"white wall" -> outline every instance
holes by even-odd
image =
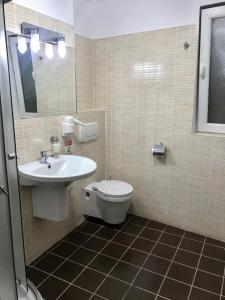
[[[99,38],[146,31],[163,28],[182,25],[193,24],[198,22],[199,11],[199,7],[204,4],[223,2],[219,0],[75,0],[75,28],[77,33],[90,38]]]
[[[58,19],[67,23],[72,24],[74,23],[74,10],[73,5],[74,7],[74,0],[22,0],[14,0],[12,1],[16,3],[47,15],[54,18]]]

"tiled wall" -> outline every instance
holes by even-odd
[[[90,122],[97,121],[100,129],[98,140],[88,143],[78,144],[74,138],[74,154],[86,156],[95,160],[98,166],[95,174],[87,179],[77,181],[70,185],[68,189],[68,195],[70,202],[69,218],[63,222],[52,222],[33,217],[32,210],[31,188],[27,187],[21,187],[21,197],[23,226],[25,242],[25,248],[26,262],[29,263],[45,251],[79,224],[83,221],[83,201],[81,191],[84,186],[92,181],[104,179],[105,167],[105,115],[104,111],[90,111],[77,114],[76,117],[85,122]],[[19,157],[18,163],[21,164],[36,160],[39,158],[41,150],[52,150],[48,139],[53,135],[61,137],[61,124],[63,116],[44,117],[25,119],[17,119],[15,123],[17,152]],[[61,32],[66,36],[66,40],[70,47],[74,47],[74,34],[72,26],[12,3],[5,5],[6,11],[6,20],[7,30],[20,34],[20,23],[24,22],[29,22],[33,24],[39,24],[44,27]],[[74,89],[75,87],[75,66],[74,60],[70,62],[74,66],[73,74],[66,73],[65,79],[62,83],[62,90],[66,88],[66,93],[71,92],[73,96],[74,103],[70,103],[70,114],[74,113],[76,105],[75,90],[69,91],[70,87],[65,82],[68,76],[74,80]],[[55,101],[55,106],[61,111],[55,111],[55,114],[62,113],[66,106],[60,107],[59,102]],[[78,61],[82,59],[83,54],[80,55],[76,53]],[[50,89],[50,84],[45,75],[44,78]],[[57,74],[55,74],[55,81],[57,81]],[[86,45],[85,43],[82,49],[85,49]],[[57,98],[58,97],[63,95],[56,94]],[[62,142],[62,153],[64,151]],[[87,45],[87,54],[88,52],[88,43]],[[71,55],[75,56],[75,52]],[[55,88],[53,83],[52,88]]]
[[[78,101],[77,102],[77,111],[85,111],[94,109],[93,102],[93,66],[92,61],[93,63],[92,53],[93,55],[92,48],[93,45],[92,40],[81,36],[77,35],[75,37],[76,48],[75,46],[76,56],[76,92]]]
[[[193,25],[103,39],[93,41],[94,104],[95,109],[106,109],[106,176],[112,173],[112,177],[130,182],[134,187],[134,194],[132,210],[138,214],[220,239],[225,239],[225,136],[196,133],[192,133],[192,124],[197,54],[197,43],[198,27]],[[167,159],[152,158],[151,152],[152,144],[164,142],[168,148]],[[185,42],[190,42],[190,48],[185,51],[183,46]]]

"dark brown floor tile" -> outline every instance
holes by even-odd
[[[225,258],[225,251],[224,249],[213,245],[207,244],[205,244],[203,251],[203,255],[205,255],[215,259],[223,260],[224,262]]]
[[[134,286],[131,286],[131,287],[128,292],[125,298],[125,300],[154,300],[156,296],[155,295],[151,293],[140,289]]]
[[[139,234],[141,232],[142,228],[143,227],[130,223],[128,224],[120,230],[129,234],[135,235],[135,236]]]
[[[170,226],[168,225],[165,230],[165,232],[172,234],[178,235],[181,236],[183,235],[185,231],[182,229],[172,226]]]
[[[124,253],[127,249],[127,247],[110,242],[102,251],[102,253],[110,256],[114,258],[119,259]]]
[[[80,245],[84,244],[90,237],[90,235],[87,235],[87,234],[76,231],[71,234],[67,236],[66,241],[68,241],[75,244]]]
[[[206,291],[198,289],[198,288],[193,287],[191,292],[189,300],[220,300],[220,296],[218,295],[216,295]]]
[[[202,242],[204,242],[205,238],[204,236],[191,232],[187,231],[184,236],[186,238],[188,238]]]
[[[52,254],[49,254],[47,255],[35,264],[35,267],[48,273],[52,273],[59,265],[65,261],[64,259]]]
[[[114,268],[110,274],[110,276],[111,276],[126,282],[131,283],[137,274],[139,270],[139,268],[123,262],[119,262]]]
[[[79,274],[83,269],[83,267],[75,263],[69,261],[65,261],[53,274],[54,276],[58,277],[63,280],[70,282],[72,282]]]
[[[37,286],[49,275],[41,271],[34,268],[30,268],[26,273],[27,274],[27,278],[36,286]]]
[[[132,243],[132,248],[149,253],[152,249],[155,244],[153,241],[148,240],[140,238],[137,238],[133,244]]]
[[[91,293],[90,293],[72,285],[63,293],[63,295],[58,299],[61,300],[73,300],[77,299],[82,300],[86,300],[90,299],[91,295]]]
[[[145,228],[140,235],[140,237],[155,241],[157,241],[161,234],[161,232],[153,229],[147,228]]]
[[[95,237],[93,237],[87,241],[83,246],[84,247],[92,250],[97,251],[97,252],[102,250],[108,242],[109,241],[106,241],[102,239]]]
[[[225,247],[225,243],[221,241],[210,238],[207,237],[206,239],[206,243],[214,245],[219,247],[223,247],[224,248]]]
[[[184,300],[188,299],[189,292],[190,290],[190,286],[173,280],[168,278],[166,278],[159,293],[162,296],[172,300]]]
[[[208,272],[221,276],[223,276],[224,272],[225,263],[214,259],[203,256],[202,255],[199,266],[198,268],[207,272]]]
[[[143,270],[141,270],[141,271],[138,275],[135,281],[134,280],[134,285],[138,287],[142,288],[153,293],[157,293],[158,292],[160,287],[163,280],[163,276],[153,273],[149,271]]]
[[[85,248],[81,248],[73,254],[69,259],[80,264],[85,265],[89,264],[93,258],[97,255],[97,253]]]
[[[200,254],[203,246],[203,243],[197,241],[184,238],[181,243],[180,247],[181,249],[190,251],[195,253]]]
[[[89,291],[94,292],[102,282],[105,278],[106,277],[102,274],[88,268],[82,272],[74,282],[75,285],[83,288]]]
[[[97,295],[95,295],[90,299],[93,300],[103,300],[105,299]]]
[[[48,254],[48,252],[43,253],[41,256],[40,256],[30,263],[30,266],[32,266],[36,265],[37,261],[38,262]]]
[[[42,283],[38,289],[44,299],[49,300],[56,300],[63,292],[63,291],[70,285],[61,280],[50,276],[47,280]]]
[[[86,222],[83,226],[79,227],[78,231],[79,230],[81,232],[82,232],[92,235],[101,228],[101,225],[96,224],[94,223]]]
[[[106,274],[108,274],[110,270],[114,267],[117,262],[117,260],[113,258],[99,254],[92,262],[89,266],[91,268]]]
[[[195,269],[175,263],[172,263],[172,264],[167,275],[167,276],[171,278],[188,284],[192,284],[193,279],[195,274]]]
[[[96,294],[97,294],[104,297],[105,298],[111,300],[121,300],[125,294],[128,288],[129,288],[129,284],[124,283],[113,278],[109,277],[108,277],[100,287],[97,291]]]
[[[76,245],[70,244],[72,243],[63,242],[61,243],[55,248],[51,250],[51,253],[53,253],[57,255],[61,256],[65,258],[67,258],[74,252],[78,249],[78,246]]]
[[[200,255],[188,252],[184,250],[179,249],[174,259],[175,262],[178,262],[185,265],[196,268],[199,260],[199,257]]]
[[[163,224],[163,223],[152,220],[151,220],[148,225],[148,227],[154,229],[162,231],[166,228],[166,224]]]
[[[157,244],[153,250],[152,253],[153,254],[157,256],[171,260],[173,257],[176,251],[176,248],[161,244]]]
[[[108,227],[113,228],[113,225],[108,224],[102,219],[94,217],[86,216],[85,217],[87,222],[89,222],[94,223],[99,225]]]
[[[123,232],[119,232],[113,239],[112,241],[116,243],[122,244],[122,245],[126,246],[130,246],[133,241],[134,241],[135,237],[130,235]]]
[[[106,227],[102,227],[95,235],[96,236],[107,240],[111,240],[117,233],[117,231],[111,228]]]
[[[197,273],[194,282],[194,286],[197,287],[219,294],[220,294],[222,283],[222,277],[217,276],[206,273],[202,271],[197,271]]]
[[[128,250],[123,256],[121,259],[121,260],[137,266],[141,267],[146,259],[148,255],[149,254],[138,251],[134,249],[128,249]]]
[[[167,233],[163,233],[159,240],[160,243],[162,243],[172,246],[177,247],[179,244],[181,240],[181,237],[179,236],[174,235]]]
[[[165,275],[168,270],[170,263],[170,261],[159,257],[153,256],[151,254],[144,265],[144,268],[149,270],[160,274]]]
[[[91,300],[103,300],[105,299],[99,296],[96,295],[92,297]]]
[[[133,223],[137,225],[144,226],[147,224],[148,220],[148,219],[138,216],[134,215],[131,215],[129,220],[131,224],[132,223]]]

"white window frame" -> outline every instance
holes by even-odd
[[[211,41],[211,37],[212,19],[221,17],[225,17],[225,5],[220,6],[202,9],[201,14],[201,24],[200,43],[198,79],[197,119],[197,131],[205,132],[220,133],[225,133],[225,124],[213,123],[208,123],[208,103],[209,87],[210,65]]]

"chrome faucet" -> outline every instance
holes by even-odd
[[[39,162],[43,164],[49,164],[48,161],[47,161],[50,156],[49,154],[48,156],[48,151],[40,151],[40,158]]]

